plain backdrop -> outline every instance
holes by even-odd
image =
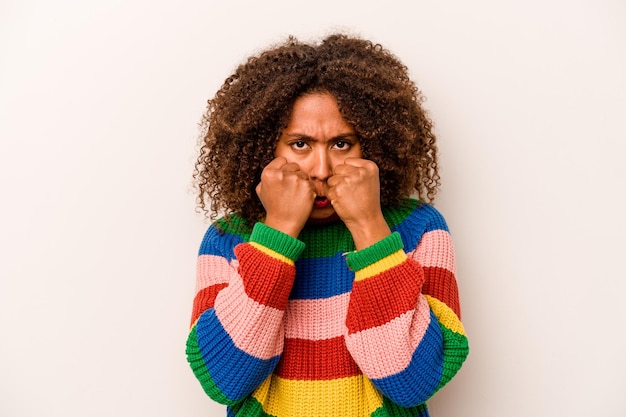
[[[379,42],[403,59],[424,95],[439,138],[443,188],[436,205],[447,219],[456,243],[463,316],[471,347],[470,357],[457,377],[431,401],[433,417],[625,416],[626,368],[625,258],[626,56],[626,3],[620,0],[438,1],[156,1],[0,0],[0,417],[225,416],[224,409],[206,397],[188,367],[184,352],[194,290],[195,257],[207,223],[196,211],[190,184],[200,118],[206,102],[237,65],[250,55],[293,34],[306,41],[340,30]]]

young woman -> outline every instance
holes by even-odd
[[[228,416],[304,417],[309,416],[428,416],[426,401],[457,373],[469,352],[467,340],[461,321],[452,242],[444,218],[431,204],[439,185],[437,151],[431,122],[421,105],[422,96],[408,76],[406,68],[392,53],[366,40],[334,34],[318,44],[304,44],[293,38],[246,60],[226,81],[208,105],[203,121],[202,146],[194,175],[199,191],[200,208],[225,214],[207,230],[199,251],[196,292],[187,347],[188,361],[208,396],[228,406]]]

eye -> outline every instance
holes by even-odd
[[[290,144],[291,147],[297,150],[302,150],[306,149],[308,145],[307,144],[305,141],[295,141]]]
[[[341,150],[349,150],[352,145],[350,142],[346,141],[338,141],[332,146],[335,148]]]

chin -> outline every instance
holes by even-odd
[[[334,209],[330,208],[328,209],[318,210],[314,210],[311,214],[308,220],[308,224],[320,224],[331,223],[340,220],[339,216],[336,213]]]

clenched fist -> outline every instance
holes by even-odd
[[[361,249],[374,243],[390,234],[390,230],[383,217],[380,202],[380,184],[378,167],[374,162],[365,159],[350,157],[341,164],[334,167],[333,174],[328,180],[328,196],[337,214],[347,226],[353,236],[357,249]]]
[[[308,219],[311,213],[316,195],[313,183],[310,179],[308,174],[300,169],[299,165],[295,163],[288,163],[284,157],[277,157],[264,168],[261,177],[261,181],[256,188],[257,194],[266,211],[265,224],[287,234],[297,238],[301,230]]]

